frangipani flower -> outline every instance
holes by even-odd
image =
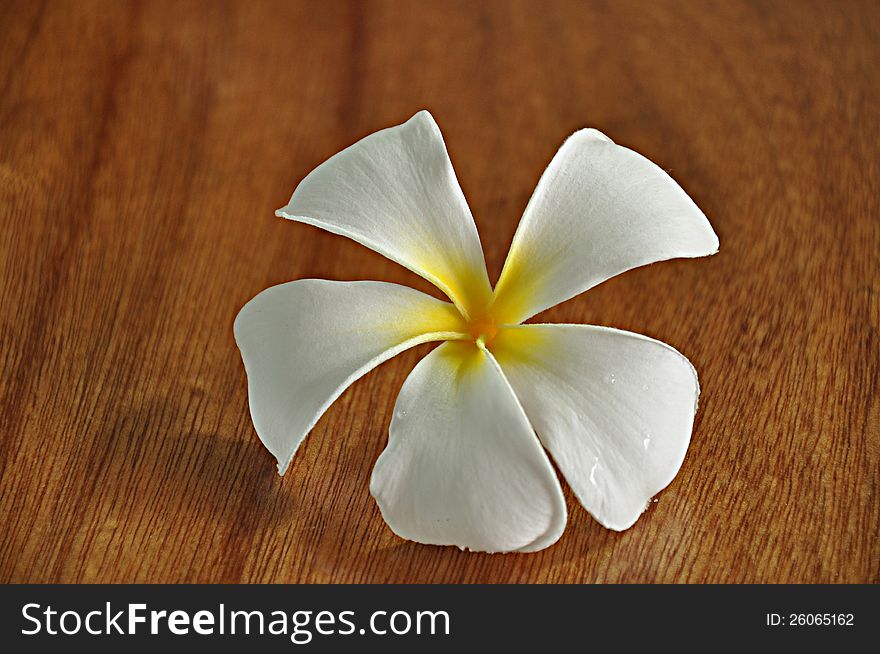
[[[407,348],[430,341],[444,341],[414,367],[397,397],[387,445],[373,469],[370,488],[389,527],[404,539],[483,551],[536,551],[554,543],[565,528],[567,510],[549,453],[584,508],[606,527],[622,531],[635,523],[652,496],[669,484],[679,470],[689,443],[699,392],[697,373],[689,361],[672,347],[647,337],[610,328],[582,325],[522,324],[529,318],[631,268],[671,258],[715,254],[719,241],[706,218],[684,191],[658,166],[593,129],[578,131],[564,143],[543,175],[523,215],[497,285],[490,284],[476,227],[451,165],[439,128],[424,110],[404,124],[372,134],[327,160],[303,179],[278,215],[344,235],[382,254],[434,283],[452,302],[445,302],[404,286],[374,281],[337,282],[311,279],[276,285],[260,293],[239,312],[234,330],[247,373],[250,409],[256,431],[284,474],[303,439],[332,402],[360,376]]]

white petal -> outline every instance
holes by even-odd
[[[638,519],[650,498],[669,484],[679,470],[689,444],[699,393],[697,374],[690,362],[672,347],[647,337],[614,329],[583,325],[527,325],[502,329],[491,347],[539,436],[585,509],[607,528],[624,531]]]
[[[597,130],[587,129],[576,133],[563,144],[543,175],[522,217],[496,290],[496,306],[493,310],[500,323],[516,324],[543,310],[568,299],[624,271],[653,262],[679,257],[694,257],[712,254],[718,251],[718,239],[705,216],[677,183],[659,167],[637,153],[615,144]]]
[[[461,323],[459,314],[452,305],[406,287],[382,282],[338,282],[310,279],[282,284],[266,289],[244,306],[235,320],[234,333],[247,371],[249,403],[254,426],[261,440],[278,461],[279,473],[284,474],[300,443],[332,402],[353,382],[371,369],[405,349],[426,341],[454,338]]]
[[[332,157],[312,171],[296,188],[287,206],[277,211],[276,215],[316,226],[349,237],[399,263],[432,282],[452,299],[465,313],[484,309],[491,292],[479,238],[471,213],[454,173],[441,133],[432,116],[426,111],[421,111],[404,124],[374,133]]]
[[[375,465],[370,488],[388,525],[401,537],[427,544],[452,545],[477,551],[536,551],[556,542],[564,529],[567,513],[557,478],[509,384],[491,355],[468,342],[448,343],[439,346],[416,366],[400,391],[391,425],[388,445]]]

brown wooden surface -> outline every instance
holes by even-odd
[[[880,436],[878,428],[878,320],[880,227],[880,3],[755,2],[577,3],[3,2],[0,6],[0,386],[0,581],[141,582],[371,581],[880,582]],[[426,282],[352,242],[273,217],[299,179],[322,160],[369,132],[400,122],[428,107],[440,124],[480,230],[492,279],[497,277],[515,225],[543,168],[569,132],[592,125],[668,168],[707,213],[721,239],[721,254],[707,259],[662,263],[625,274],[541,316],[547,320],[611,325],[655,336],[683,350],[700,371],[703,392],[692,445],[679,475],[631,530],[616,534],[597,525],[566,490],[570,516],[563,538],[550,549],[531,555],[480,555],[404,542],[387,529],[368,490],[369,471],[385,443],[394,397],[424,347],[394,359],[352,386],[322,418],[283,480],[249,424],[244,371],[232,335],[232,320],[243,303],[268,285],[302,277],[386,279],[433,292]]]

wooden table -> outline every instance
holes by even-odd
[[[0,467],[0,581],[25,582],[880,582],[880,429],[878,425],[878,299],[880,295],[880,4],[873,2],[413,2],[90,2],[3,3],[0,7]],[[385,443],[395,394],[426,345],[388,362],[350,388],[322,418],[283,479],[250,426],[244,373],[231,325],[244,302],[269,285],[302,277],[387,280],[434,292],[426,281],[350,241],[272,217],[311,168],[367,133],[402,121],[428,107],[440,124],[481,233],[492,278],[497,277],[515,226],[541,172],[566,135],[592,125],[666,167],[705,210],[721,239],[721,252],[710,259],[668,262],[632,271],[544,314],[543,320],[605,324],[652,335],[681,349],[699,369],[703,391],[692,444],[680,474],[632,529],[620,534],[601,528],[567,492],[569,527],[556,546],[531,555],[482,555],[404,542],[387,529],[368,490],[369,474]]]

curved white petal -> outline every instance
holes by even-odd
[[[618,274],[635,267],[671,258],[704,256],[718,252],[718,239],[705,216],[679,185],[663,170],[634,151],[617,145],[597,130],[585,129],[574,134],[562,146],[544,173],[522,217],[496,289],[495,313],[500,323],[516,324],[541,311],[570,298]]]
[[[620,531],[631,527],[645,509],[650,498],[670,483],[680,468],[689,443],[699,394],[697,374],[690,362],[672,347],[644,336],[608,328],[583,325],[546,325],[503,328],[492,344],[493,351],[540,438],[585,509],[606,527]]]
[[[235,338],[241,352],[247,374],[250,409],[255,429],[261,440],[278,461],[279,472],[283,475],[299,445],[326,409],[351,383],[376,366],[400,352],[419,343],[456,337],[461,328],[461,317],[452,305],[409,288],[389,283],[368,281],[343,282],[309,279],[281,284],[264,290],[243,307],[234,323]]]
[[[300,182],[287,205],[275,213],[279,216],[309,224],[349,237],[399,263],[432,282],[452,299],[464,313],[483,310],[492,295],[479,238],[471,213],[454,173],[441,133],[432,116],[426,111],[421,111],[404,124],[371,134],[322,163]]]
[[[558,480],[509,384],[491,355],[470,342],[449,342],[435,349],[415,367],[400,391],[391,425],[388,445],[375,465],[370,487],[386,522],[401,537],[426,544],[453,545],[477,551],[537,551],[555,542],[565,528],[566,510]]]

